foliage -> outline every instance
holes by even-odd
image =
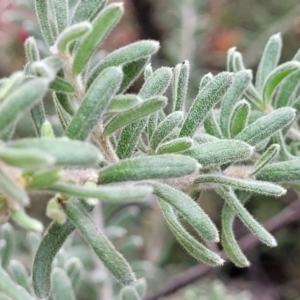
[[[76,293],[61,286],[71,287],[74,275],[78,279],[80,261],[64,261],[63,268],[53,267],[68,236],[77,228],[104,265],[121,285],[120,299],[142,299],[146,289],[145,280],[137,278],[130,265],[109,239],[106,228],[97,228],[89,213],[102,202],[115,205],[146,201],[151,193],[155,195],[164,217],[174,235],[191,256],[211,266],[221,266],[225,260],[206,246],[204,242],[220,242],[219,232],[212,220],[195,201],[201,190],[214,189],[225,201],[222,217],[221,242],[229,258],[240,268],[251,264],[239,247],[233,232],[234,217],[238,217],[259,240],[271,248],[277,245],[275,238],[250,214],[243,204],[254,194],[281,197],[286,191],[279,183],[292,185],[300,180],[300,164],[297,156],[299,132],[296,120],[299,109],[298,85],[300,68],[298,53],[292,61],[278,65],[282,44],[280,34],[273,35],[268,42],[261,58],[254,85],[252,81],[252,72],[244,67],[242,56],[236,49],[229,49],[227,71],[216,75],[208,74],[201,79],[198,92],[190,108],[186,107],[190,67],[188,60],[176,65],[174,69],[163,67],[153,71],[149,61],[159,48],[159,43],[149,40],[139,41],[110,53],[93,66],[93,55],[119,21],[123,13],[123,3],[107,4],[105,0],[81,1],[74,7],[69,7],[69,2],[36,0],[35,6],[43,37],[49,48],[48,56],[43,55],[36,40],[31,36],[25,43],[27,62],[23,72],[16,73],[0,81],[0,133],[1,137],[0,158],[1,220],[4,224],[9,217],[28,231],[43,232],[43,225],[26,214],[25,209],[30,203],[29,193],[50,191],[53,197],[49,201],[46,214],[54,220],[42,237],[36,252],[32,270],[33,291],[24,284],[25,289],[16,287],[19,277],[13,281],[7,271],[11,249],[9,234],[3,245],[0,288],[13,299],[74,299]],[[30,112],[36,132],[36,138],[12,139],[16,124],[25,113]],[[46,115],[42,100],[50,90],[63,135],[56,136]],[[127,93],[128,89],[144,70],[144,83],[137,95]],[[172,90],[172,108],[165,110],[168,100],[166,96],[169,86]],[[185,221],[200,235],[201,241],[186,230]],[[20,264],[14,263],[11,269],[17,269],[18,277],[25,270]],[[11,229],[5,225],[4,232]]]

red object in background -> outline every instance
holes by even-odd
[[[212,47],[214,51],[223,52],[227,52],[228,49],[238,44],[238,34],[236,30],[223,30],[213,34],[211,47]]]
[[[26,40],[29,36],[29,35],[28,31],[21,27],[19,30],[18,35],[19,39],[22,44],[24,44]]]

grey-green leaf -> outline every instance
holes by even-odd
[[[75,293],[73,289],[72,284],[65,270],[64,270],[60,268],[54,268],[51,275],[52,276],[53,288],[52,296],[53,300],[75,300]]]
[[[219,236],[218,231],[216,227],[209,217],[201,208],[197,203],[188,196],[182,192],[168,185],[160,183],[154,182],[149,183],[154,189],[154,193],[157,197],[170,205],[182,216],[190,223],[203,239],[210,241],[219,242]]]
[[[192,136],[196,131],[199,125],[202,123],[209,112],[213,107],[226,92],[230,86],[232,82],[232,74],[227,72],[223,72],[213,77],[215,78],[200,91],[190,109],[185,120],[180,133],[180,136]]]
[[[253,148],[246,143],[233,140],[218,140],[220,141],[207,142],[197,146],[183,152],[183,154],[195,158],[201,165],[206,166],[218,165],[223,164],[240,161],[248,159],[252,156],[253,152]]]
[[[249,114],[250,114],[251,107],[249,103],[245,100],[243,100],[239,102],[233,107],[231,115],[229,119],[230,138],[233,138],[238,134],[247,126]]]
[[[72,72],[76,75],[80,73],[86,65],[89,59],[106,37],[119,21],[123,13],[123,5],[120,3],[112,3],[100,12],[95,18],[92,23],[93,28],[91,32],[86,35],[80,42],[76,51],[72,68]]]
[[[126,111],[132,108],[141,103],[141,98],[134,94],[121,94],[116,96],[111,100],[111,101],[107,109],[107,113],[118,113]]]
[[[296,116],[295,109],[288,107],[284,107],[276,110],[270,113],[269,114],[258,119],[254,122],[249,125],[241,132],[236,136],[236,139],[244,141],[249,144],[253,146],[257,145],[257,144],[265,139],[270,137],[279,130],[284,128],[292,123]]]
[[[167,98],[162,96],[151,98],[147,100],[142,102],[131,109],[124,112],[116,115],[113,119],[111,119],[105,127],[103,134],[107,136],[119,129],[126,126],[139,119],[145,117],[162,108],[167,104]]]
[[[183,137],[181,138],[174,139],[161,144],[160,144],[156,151],[156,153],[160,154],[173,153],[181,152],[187,150],[193,146],[194,145],[194,141],[191,138],[187,137]]]
[[[272,36],[271,36],[266,45],[261,59],[257,71],[255,84],[258,91],[262,92],[264,86],[267,78],[271,72],[275,69],[279,61],[281,53],[282,45],[282,39],[281,35],[278,33]]]
[[[197,170],[198,166],[197,162],[193,159],[179,154],[167,154],[163,155],[149,156],[141,157],[137,157],[121,161],[117,163],[108,166],[100,170],[98,181],[101,184],[105,184],[115,182],[142,180],[149,179],[170,178],[179,177],[194,173]]]
[[[97,124],[109,105],[110,102],[114,96],[117,92],[120,85],[122,81],[123,73],[119,67],[111,67],[104,70],[95,80],[87,92],[80,107],[71,122],[67,129],[66,134],[69,137],[73,139],[86,140],[93,129]]]

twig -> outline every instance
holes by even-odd
[[[201,264],[187,270],[178,275],[173,277],[169,282],[165,283],[163,287],[152,293],[147,296],[145,300],[155,300],[161,297],[169,295],[190,284],[210,273],[213,269],[212,267],[205,265]],[[277,231],[283,227],[296,221],[299,221],[300,217],[300,199],[298,199],[292,203],[285,208],[282,212],[275,216],[265,223],[265,226],[267,230],[273,233]],[[239,240],[239,244],[243,251],[247,252],[254,248],[259,244],[259,240],[251,234],[247,234]],[[223,258],[227,257],[225,253],[221,251],[221,255]]]

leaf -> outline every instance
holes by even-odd
[[[52,169],[48,170],[35,172],[28,178],[25,178],[26,182],[26,189],[37,189],[44,188],[52,184],[57,181],[63,176],[63,172],[59,169],[55,169],[51,170]]]
[[[126,111],[132,108],[141,103],[141,98],[134,94],[122,94],[120,95],[116,95],[111,101],[107,109],[107,113],[118,113]]]
[[[224,137],[230,137],[230,128],[229,126],[230,118],[233,108],[238,101],[242,98],[243,94],[249,85],[252,79],[252,73],[247,70],[242,70],[237,72],[234,76],[232,84],[225,95],[221,103],[220,124],[221,130]]]
[[[97,49],[109,33],[115,26],[119,21],[123,13],[123,3],[113,3],[109,5],[98,14],[92,22],[93,30],[85,36],[80,42],[76,50],[74,59],[72,69],[73,74],[76,75],[80,73],[86,65],[88,61],[92,55]]]
[[[7,80],[1,85],[0,90],[0,101],[1,101],[11,94],[21,83],[24,79],[24,73],[22,72],[15,72],[8,78],[4,78]]]
[[[74,87],[72,85],[62,78],[58,77],[57,76],[53,82],[52,81],[49,87],[53,90],[59,93],[74,93],[75,91]]]
[[[56,160],[56,165],[69,166],[93,166],[99,162],[99,161],[104,159],[102,155],[96,147],[89,143],[79,141],[71,140],[65,138],[33,138],[21,139],[12,141],[7,144],[8,148],[27,149],[35,149],[40,150],[47,154],[54,156]]]
[[[51,9],[52,12],[54,17],[55,25],[57,33],[59,33],[61,32],[67,27],[69,18],[69,12],[68,1],[63,0],[51,0],[52,4]]]
[[[183,154],[194,158],[202,165],[206,167],[207,166],[225,164],[233,162],[242,161],[248,159],[252,156],[253,152],[253,147],[251,147],[245,143],[233,140],[219,140],[221,141],[208,142],[201,144],[183,152]]]
[[[74,291],[75,290],[78,288],[81,283],[82,276],[84,272],[84,267],[81,261],[81,260],[76,257],[70,257],[66,262],[64,266],[64,271],[65,269],[68,275],[71,280]]]
[[[194,145],[194,143],[192,139],[187,137],[182,137],[184,138],[179,138],[163,143],[160,144],[156,151],[156,153],[160,154],[173,153],[181,152],[186,150],[190,148]]]
[[[195,160],[178,154],[166,154],[164,155],[137,157],[124,160],[114,164],[109,165],[101,170],[98,179],[98,183],[105,184],[115,182],[142,180],[150,179],[169,178],[179,177],[193,173],[196,171],[198,166]]]
[[[110,271],[119,282],[124,285],[129,285],[136,281],[135,275],[131,269],[130,266],[123,256],[118,252],[116,250],[113,245],[105,236],[95,225],[87,212],[80,203],[80,201],[74,198],[72,198],[62,204],[62,206],[66,213],[68,217],[75,225],[79,230],[84,238],[89,244],[93,249],[96,254],[103,263]]]
[[[147,81],[149,78],[153,73],[153,69],[151,63],[150,63],[145,67],[144,72],[144,81]]]
[[[279,130],[284,128],[292,123],[296,116],[294,109],[289,107],[284,107],[276,110],[270,113],[269,114],[258,119],[246,127],[243,131],[238,134],[235,138],[246,142],[250,145],[254,146],[265,139],[270,137]]]
[[[124,74],[122,83],[119,89],[118,94],[124,93],[137,79],[140,75],[145,67],[149,62],[149,58],[142,58],[142,59],[125,64],[122,69],[123,69],[123,74]]]
[[[122,203],[127,202],[131,202],[135,200],[140,200],[152,193],[152,189],[147,186],[130,186],[126,187],[120,186],[97,186],[93,187],[83,186],[73,184],[65,183],[56,183],[44,188],[47,190],[56,191],[68,195],[72,195],[77,197],[90,198],[94,198],[105,201],[114,202],[120,202]]]
[[[9,264],[8,269],[12,277],[17,284],[22,287],[29,292],[31,292],[31,287],[30,283],[28,279],[30,277],[25,267],[20,261],[16,260],[11,260]]]
[[[210,134],[219,138],[222,138],[223,136],[219,125],[215,117],[215,115],[213,111],[211,111],[207,116],[204,121],[204,125],[205,131],[209,134]]]
[[[276,182],[296,182],[300,180],[300,160],[298,159],[293,159],[295,160],[291,160],[279,162],[268,165],[263,168],[256,174],[256,178],[259,180],[269,181]]]
[[[200,92],[197,96],[188,113],[181,130],[180,136],[192,136],[196,131],[199,125],[202,123],[209,112],[213,107],[225,93],[231,85],[232,79],[232,75],[227,72],[223,72],[214,77],[213,81],[205,86]]]
[[[12,280],[4,269],[0,266],[0,290],[2,291],[13,300],[34,300],[34,299],[23,287],[19,286],[16,282]]]
[[[93,28],[90,22],[81,22],[81,23],[77,23],[68,27],[63,31],[61,33],[58,37],[55,43],[54,49],[56,49],[53,51],[58,51],[58,53],[64,54],[69,52],[69,49],[71,45],[74,41],[79,40],[92,31]],[[61,3],[61,0],[57,0],[55,1],[60,1]]]
[[[235,71],[233,65],[234,58],[234,54],[236,50],[236,47],[231,47],[233,48],[228,49],[227,53],[226,66],[226,70],[229,72],[233,72]]]
[[[185,102],[185,100],[187,93],[188,87],[188,83],[190,71],[190,65],[188,61],[185,61],[181,63],[176,65],[173,72],[172,91],[173,107],[173,111],[181,111]]]
[[[16,237],[12,225],[8,223],[1,225],[1,240],[6,242],[4,246],[1,250],[1,266],[6,269],[16,249]]]
[[[142,40],[128,45],[120,48],[110,53],[95,66],[90,73],[87,84],[89,86],[94,80],[105,68],[113,66],[125,66],[130,63],[140,61],[148,58],[157,52],[159,48],[159,44],[157,41],[149,40]]]
[[[68,98],[68,96],[62,93],[53,92],[53,100],[57,101],[64,110],[67,113],[71,116],[73,116],[75,114],[75,110]]]
[[[247,125],[249,116],[251,109],[251,107],[249,103],[245,100],[241,100],[233,107],[231,115],[229,119],[230,137],[233,138],[243,130],[244,130]]]
[[[214,78],[211,72],[210,72],[206,74],[202,77],[200,82],[199,85],[198,93],[200,93],[201,90],[208,84],[212,82]]]
[[[56,95],[56,93],[53,93],[53,101],[56,113],[60,122],[62,129],[65,131],[71,122],[72,118],[70,114],[65,111],[65,110],[60,103]],[[66,99],[67,101],[67,98]]]
[[[32,283],[35,294],[38,298],[42,298],[48,299],[50,295],[51,291],[51,275],[52,265],[54,258],[63,244],[67,238],[75,229],[75,228],[71,221],[67,221],[65,224],[61,225],[55,222],[52,222],[45,232],[43,237],[40,243],[39,243],[37,251],[35,255],[34,260],[32,271]],[[89,212],[93,209],[91,208],[93,207],[85,205],[85,209]]]
[[[53,36],[51,31],[50,20],[48,16],[49,12],[48,1],[42,0],[35,0],[35,9],[38,19],[43,37],[46,43],[50,46],[52,45],[54,41]]]
[[[37,233],[41,233],[44,229],[44,228],[43,224],[39,221],[31,217],[21,208],[19,208],[11,210],[10,214],[12,219],[14,220],[14,222],[23,228],[28,231],[32,231]]]
[[[271,72],[275,69],[279,61],[281,53],[282,47],[282,40],[281,35],[278,33],[270,37],[265,48],[261,59],[258,68],[256,76],[256,80],[255,84],[258,91],[262,92],[266,82],[267,78]]]
[[[23,169],[32,171],[48,167],[55,164],[55,158],[51,155],[40,150],[34,149],[15,149],[3,147],[0,147],[0,157],[3,162],[9,165]]]
[[[147,100],[142,102],[131,109],[124,112],[118,114],[108,122],[104,129],[103,133],[106,137],[117,130],[130,124],[139,119],[143,118],[160,109],[164,107],[167,103],[167,98],[162,96],[151,98]]]
[[[162,200],[158,200],[166,221],[171,230],[178,241],[192,257],[209,265],[214,266],[221,266],[224,262],[221,257],[204,246],[186,231],[179,221],[174,212],[174,210],[171,205]]]
[[[249,230],[260,239],[260,241],[270,247],[274,247],[278,245],[275,239],[260,223],[255,220],[252,216],[241,203],[239,199],[236,196],[231,188],[223,188],[218,190],[217,191],[219,195],[223,198],[230,207],[236,214]]]
[[[72,24],[74,24],[87,20],[93,20],[99,12],[103,9],[106,4],[107,0],[81,0],[77,3],[76,8],[72,20]]]
[[[121,69],[118,67],[111,67],[104,70],[95,80],[87,92],[84,98],[82,103],[77,112],[73,118],[66,131],[66,135],[72,139],[85,140],[87,139],[89,135],[97,124],[109,105],[110,102],[116,93],[121,83],[123,75]]]
[[[146,117],[145,119],[139,120],[131,124],[124,128],[121,134],[117,148],[117,155],[122,159],[127,158],[131,156],[138,142],[140,136],[144,128],[146,127],[148,119]],[[171,81],[172,75],[171,69],[166,67],[162,67],[155,71],[144,84],[141,89],[138,95],[143,99],[147,99],[153,97],[160,96],[165,93]]]
[[[48,86],[48,82],[44,79],[38,79],[33,79],[23,84],[16,90],[9,95],[0,105],[0,131],[5,130],[16,122],[21,118],[23,114],[39,102],[46,93]]]
[[[45,120],[43,124],[42,123],[41,132],[41,137],[46,137],[53,138],[55,137],[52,125],[51,124],[48,120]]]
[[[276,94],[275,106],[278,108],[291,105],[292,101],[293,94],[294,94],[299,86],[300,78],[300,70],[298,70],[294,72],[285,77],[287,78],[283,79]]]
[[[209,241],[219,242],[219,236],[218,231],[216,227],[209,217],[201,208],[197,203],[188,196],[182,192],[168,185],[155,182],[150,182],[149,185],[153,187],[155,195],[160,199],[160,203],[166,203],[170,205],[182,216],[187,220],[199,234],[202,238]]]
[[[0,189],[1,193],[4,197],[8,199],[13,200],[20,204],[21,206],[28,205],[30,201],[29,198],[26,193],[14,180],[9,177],[1,170],[0,171]]]
[[[265,83],[263,87],[263,99],[266,104],[270,104],[271,102],[272,96],[275,90],[282,80],[292,73],[300,70],[300,62],[290,61],[279,66],[273,70],[266,79]]]
[[[176,111],[172,113],[160,123],[159,124],[153,133],[153,134],[150,140],[150,145],[151,149],[155,150],[164,139],[167,136],[177,127],[180,127],[183,121],[184,117],[184,115],[182,111]]]
[[[53,289],[52,296],[53,300],[75,300],[75,295],[74,291],[72,287],[72,284],[65,270],[64,270],[60,268],[54,268],[52,274]]]
[[[133,286],[141,298],[142,300],[145,297],[147,289],[147,283],[145,279],[143,278],[138,279],[135,283],[134,281]]]
[[[36,40],[33,36],[27,38],[24,44],[25,53],[27,61],[30,63],[40,60],[40,56]]]
[[[261,156],[255,163],[253,167],[254,168],[254,172],[253,170],[252,174],[256,174],[276,157],[278,156],[280,150],[280,146],[277,144],[272,144]]]
[[[119,298],[121,300],[142,300],[142,299],[139,295],[135,288],[132,286],[124,286],[121,290]]]
[[[217,188],[220,184],[222,186],[230,187],[237,190],[246,191],[259,194],[275,197],[280,197],[286,193],[286,189],[282,188],[281,186],[270,183],[266,181],[261,181],[228,177],[222,175],[212,174],[206,175],[201,175],[194,180],[194,185],[199,185],[208,183],[209,184],[215,184]]]
[[[239,246],[237,241],[234,235],[233,228],[233,223],[236,215],[229,205],[225,204],[223,209],[222,216],[222,230],[221,241],[223,248],[230,259],[236,266],[241,268],[250,266],[250,263],[247,258],[243,253]]]
[[[32,120],[35,128],[36,133],[39,137],[41,134],[41,129],[42,125],[45,121],[46,120],[46,116],[44,108],[43,102],[41,102],[37,104],[30,110]]]

